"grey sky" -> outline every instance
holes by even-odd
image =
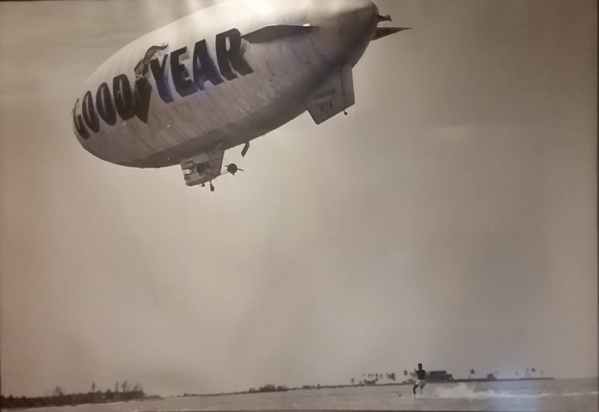
[[[129,41],[211,2],[154,0],[150,1],[0,3],[0,235],[2,392],[45,393],[58,384],[71,391],[86,390],[93,379],[103,388],[122,378],[143,383],[150,392],[174,393],[240,389],[266,383],[338,383],[363,373],[413,368],[418,359],[431,368],[446,368],[460,377],[472,367],[482,371],[537,367],[554,376],[597,376],[596,182],[596,1],[377,0],[381,11],[414,30],[373,43],[355,70],[356,103],[348,118],[341,116],[317,127],[307,115],[256,141],[248,157],[240,163],[247,173],[219,180],[216,194],[185,188],[180,169],[144,170],[122,168],[95,159],[81,148],[72,133],[70,110],[84,80],[103,60]],[[239,149],[226,157],[239,160]]]

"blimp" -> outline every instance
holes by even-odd
[[[97,158],[119,165],[138,168],[157,168],[180,166],[186,186],[214,187],[214,180],[223,175],[235,175],[242,170],[237,164],[222,165],[225,151],[239,147],[243,158],[247,155],[251,141],[281,127],[307,111],[317,125],[346,112],[355,102],[352,71],[371,42],[408,29],[390,26],[391,17],[382,14],[371,0],[224,0],[214,5],[198,11],[143,36],[122,48],[97,68],[86,81],[74,103],[72,117],[74,132],[82,147]]]

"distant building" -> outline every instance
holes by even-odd
[[[428,373],[427,380],[431,382],[446,382],[453,381],[454,379],[452,375],[452,374],[447,373],[447,371],[443,370],[439,370],[437,371],[431,371]]]

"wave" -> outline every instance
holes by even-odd
[[[434,388],[434,392],[428,399],[491,399],[497,398],[508,399],[535,399],[551,397],[568,397],[591,396],[595,396],[599,395],[599,391],[583,392],[575,392],[553,393],[548,392],[534,393],[522,393],[490,390],[476,391],[472,388],[464,383],[451,387],[438,387]],[[428,397],[425,394],[424,398]]]

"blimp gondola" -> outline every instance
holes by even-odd
[[[248,154],[251,141],[280,127],[307,111],[317,125],[349,109],[354,103],[353,68],[360,60],[370,42],[408,29],[386,25],[392,18],[380,14],[376,5],[371,0],[229,0],[201,10],[145,35],[122,48],[99,67],[85,82],[72,110],[74,132],[82,147],[98,158],[118,165],[141,168],[181,167],[187,186],[208,185],[214,192],[214,180],[223,174],[234,175],[243,170],[235,164],[223,165],[224,151],[241,146],[242,158]]]

